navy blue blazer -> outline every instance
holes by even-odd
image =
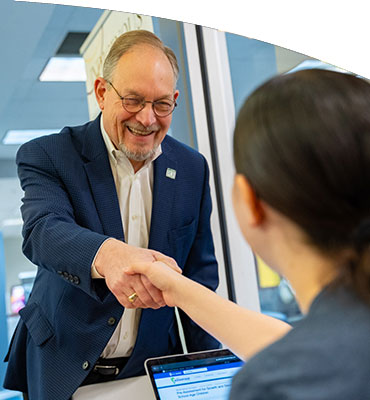
[[[39,268],[29,301],[23,309],[6,358],[8,365],[4,388],[28,392],[30,400],[68,400],[91,370],[110,338],[124,310],[108,289],[103,280],[91,280],[91,263],[102,242],[110,236],[123,241],[124,236],[116,190],[105,145],[101,135],[99,118],[80,127],[66,127],[60,133],[33,140],[21,146],[17,154],[18,174],[25,193],[21,210],[24,221],[23,236],[23,252]],[[209,172],[204,156],[168,136],[162,141],[162,153],[154,162],[153,201],[149,247],[174,258],[183,270],[184,275],[214,290],[218,284],[218,273],[210,227],[211,201],[209,187]],[[173,310],[167,306],[157,310],[143,309],[136,344],[127,364],[117,379],[144,374],[143,364],[146,358],[182,352]],[[219,343],[183,314],[182,318],[189,352],[219,347]],[[167,168],[176,169],[176,179],[166,177]]]

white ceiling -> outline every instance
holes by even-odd
[[[0,85],[1,89],[0,104],[0,143],[8,129],[36,129],[61,128],[66,125],[75,125],[86,122],[88,118],[85,83],[79,82],[40,82],[38,78],[49,58],[55,54],[68,32],[90,32],[104,10],[79,7],[73,7],[47,4],[27,3],[10,0],[0,0]],[[21,225],[10,225],[20,219],[19,209],[22,195],[16,173],[15,157],[18,146],[0,144],[0,230],[4,236],[16,236],[20,234]]]

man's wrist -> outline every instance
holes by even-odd
[[[106,278],[104,276],[100,274],[95,265],[96,264],[92,264],[91,271],[91,275],[93,279],[102,279]]]
[[[104,279],[105,277],[104,273],[101,269],[101,265],[96,264],[100,264],[100,260],[104,257],[103,253],[104,251],[103,247],[107,244],[108,241],[114,240],[114,238],[107,238],[101,245],[97,251],[91,266],[91,277],[94,279]]]

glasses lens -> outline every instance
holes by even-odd
[[[127,96],[122,99],[123,107],[128,111],[134,113],[139,111],[143,108],[143,104],[144,104],[142,99],[138,97],[131,96]]]
[[[122,104],[125,110],[131,113],[136,113],[142,110],[147,102],[152,103],[153,109],[156,115],[162,117],[166,116],[172,113],[176,105],[176,103],[169,100],[162,100],[153,102],[147,101],[143,98],[129,95],[131,96],[126,96],[122,98]]]
[[[175,106],[175,104],[174,102],[166,101],[156,101],[158,102],[154,102],[153,105],[155,113],[159,116],[166,116],[170,114],[173,110]]]

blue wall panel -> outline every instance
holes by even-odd
[[[248,95],[258,86],[268,79],[277,74],[276,58],[274,45],[237,35],[226,33],[226,39],[228,51],[235,107],[237,113]]]

